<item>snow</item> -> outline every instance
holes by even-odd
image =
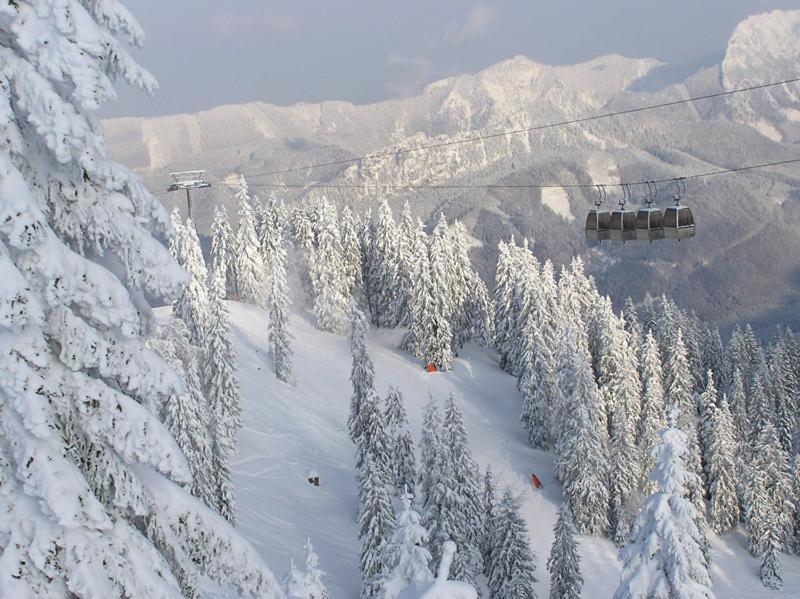
[[[547,188],[542,190],[542,203],[567,222],[573,222],[575,218],[571,211],[569,200],[566,190],[559,188]]]
[[[356,518],[358,505],[354,466],[354,448],[347,436],[346,423],[350,397],[350,356],[346,338],[317,331],[312,314],[298,310],[290,319],[294,341],[296,387],[276,380],[268,354],[266,312],[256,307],[228,301],[240,366],[243,428],[240,433],[240,454],[232,459],[232,474],[239,507],[239,529],[280,579],[289,569],[290,558],[301,561],[308,537],[314,543],[332,597],[358,597],[360,586]],[[398,349],[403,330],[370,330],[368,341],[376,372],[376,389],[384,397],[390,384],[398,385],[404,395],[412,433],[418,443],[422,409],[430,393],[442,402],[452,390],[461,402],[473,454],[482,469],[491,464],[500,489],[509,484],[520,498],[537,564],[537,595],[547,597],[549,585],[545,564],[553,538],[553,529],[561,499],[561,488],[552,476],[552,455],[529,447],[518,414],[518,394],[514,379],[500,370],[494,355],[470,344],[455,360],[452,372],[426,373],[409,355]],[[716,596],[734,599],[797,597],[800,590],[800,559],[782,554],[785,588],[777,594],[760,585],[757,560],[747,555],[743,533],[736,531],[722,538],[711,536],[711,570]],[[610,597],[616,588],[621,567],[615,546],[608,540],[578,536],[585,587],[595,597]],[[532,472],[541,478],[544,488],[535,492],[528,483]],[[320,473],[320,487],[309,484],[306,475],[310,469]],[[158,309],[163,318],[169,310]]]

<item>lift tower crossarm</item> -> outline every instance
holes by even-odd
[[[204,178],[205,170],[193,170],[195,171],[174,172],[169,175],[175,180],[167,189],[168,193],[181,190],[186,190],[188,216],[192,219],[192,211],[191,190],[195,189],[211,187],[211,183]]]

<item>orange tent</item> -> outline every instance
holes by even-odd
[[[435,364],[431,363],[427,365],[426,370],[427,372],[431,373],[436,372],[437,368],[436,368]]]

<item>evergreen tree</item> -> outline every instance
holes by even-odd
[[[747,417],[747,403],[743,380],[740,369],[736,368],[732,372],[732,381],[730,387],[730,408],[736,429],[743,432],[748,430]]]
[[[399,235],[388,202],[384,199],[380,204],[375,234],[372,240],[372,249],[375,262],[373,288],[376,294],[377,319],[375,325],[382,327],[396,327],[399,319],[398,309],[405,299],[399,297],[401,280],[400,274]]]
[[[236,285],[241,301],[255,305],[266,306],[266,294],[265,267],[260,251],[255,226],[255,217],[246,181],[242,175],[239,182],[240,188],[236,195],[239,217],[239,227],[236,234],[235,249],[235,259]]]
[[[230,338],[231,332],[228,311],[220,296],[224,292],[222,279],[215,279],[210,301],[211,306],[208,332],[205,336],[203,366],[203,386],[208,404],[209,426],[213,475],[217,496],[217,506],[220,513],[231,523],[235,523],[235,501],[230,476],[229,466],[230,458],[237,452],[237,435],[240,424],[240,398],[237,363],[237,357]]]
[[[375,464],[370,455],[366,455],[360,468],[361,506],[358,520],[361,549],[359,558],[362,575],[362,585],[361,598],[370,599],[380,595],[391,567],[391,557],[388,547],[395,525],[394,509],[387,488],[385,478],[379,465]]]
[[[638,486],[642,477],[640,468],[641,460],[634,442],[634,435],[620,403],[610,417],[611,433],[610,437],[609,460],[610,471],[609,480],[610,510],[610,525],[614,542],[621,547],[628,542],[631,529],[638,507]]]
[[[547,569],[551,576],[550,599],[580,599],[583,580],[580,570],[580,557],[575,537],[576,533],[568,504],[562,503],[554,530],[554,540],[547,563]]]
[[[189,492],[213,509],[219,509],[218,497],[214,487],[214,473],[212,463],[211,439],[209,433],[209,418],[206,399],[203,394],[200,370],[201,356],[199,350],[191,344],[187,326],[181,319],[173,317],[163,326],[159,328],[157,337],[149,343],[181,376],[185,382],[185,389],[169,398],[162,407],[162,416],[164,423],[172,436],[176,441],[187,461],[192,477],[192,481]]]
[[[326,587],[323,581],[324,573],[319,566],[319,558],[314,549],[310,539],[308,539],[306,545],[306,568],[305,579],[306,595],[307,599],[329,599],[329,595]]]
[[[782,543],[780,531],[773,525],[768,528],[766,536],[763,542],[763,546],[759,574],[763,585],[771,590],[777,591],[783,587],[782,570],[779,556],[778,556]]]
[[[184,225],[179,222],[179,215],[177,208],[172,214],[172,222],[175,233],[171,241],[170,247],[172,255],[181,266],[188,271],[190,278],[189,282],[173,306],[173,313],[185,323],[190,336],[191,343],[198,346],[203,343],[209,323],[209,299],[206,285],[208,277],[194,223],[188,219]]]
[[[574,517],[577,530],[583,534],[602,534],[608,527],[609,488],[605,470],[608,463],[608,435],[599,416],[601,399],[591,371],[589,353],[580,337],[570,325],[561,330],[560,341],[560,362],[569,366],[559,381],[563,404],[559,414],[560,425],[556,450],[556,469],[564,486],[564,493]]]
[[[527,525],[519,513],[519,500],[507,489],[497,508],[493,538],[492,559],[488,584],[493,597],[513,597],[517,599],[532,599],[536,597],[534,587],[536,582],[535,573],[535,557],[529,545]]]
[[[284,578],[283,583],[286,599],[307,599],[305,578],[302,572],[295,566],[293,557],[290,561],[290,570]]]
[[[449,370],[452,366],[452,331],[449,321],[452,311],[452,300],[447,283],[451,280],[450,271],[451,267],[449,242],[446,224],[442,218],[434,231],[429,248],[429,260],[431,267],[431,284],[432,312],[429,316],[431,326],[423,328],[428,329],[430,336],[425,343],[428,354],[425,359],[432,363],[440,370]]]
[[[211,228],[212,243],[211,247],[212,267],[212,273],[219,273],[223,280],[224,299],[236,295],[236,278],[234,248],[234,239],[226,209],[222,204],[215,206],[214,217]]]
[[[341,242],[342,246],[342,261],[343,275],[345,282],[345,295],[352,295],[354,291],[362,282],[362,262],[363,258],[358,237],[357,221],[348,207],[345,207],[342,211],[340,217]]]
[[[666,426],[664,395],[662,381],[661,359],[658,345],[651,331],[647,332],[643,346],[642,367],[642,380],[643,388],[642,405],[636,440],[638,446],[645,455],[644,466],[644,472],[651,472],[655,464],[652,449],[657,445],[660,431]],[[651,487],[651,492],[655,489]]]
[[[788,458],[779,443],[775,429],[769,422],[758,434],[748,461],[743,506],[745,527],[750,551],[754,556],[763,556],[765,551],[764,541],[774,534],[780,540],[779,551],[791,527],[791,518],[794,507],[791,484],[788,475],[789,467]]]
[[[482,542],[482,556],[484,568],[483,572],[487,579],[490,575],[491,563],[492,541],[493,532],[495,528],[495,517],[497,504],[496,495],[496,489],[491,467],[487,465],[484,478],[483,503],[483,518],[484,524]]]
[[[416,261],[415,241],[416,235],[416,224],[412,217],[408,202],[406,202],[402,210],[400,226],[398,230],[397,251],[397,266],[398,276],[396,292],[393,309],[397,317],[397,326],[410,327],[413,316],[413,298],[414,280],[422,263]]]
[[[259,247],[262,259],[265,266],[265,275],[267,279],[273,274],[269,266],[273,263],[273,253],[279,245],[283,243],[286,226],[286,221],[287,217],[284,203],[276,198],[274,194],[270,194],[270,196],[266,202],[262,204],[260,228],[258,232]]]
[[[528,347],[523,351],[522,370],[519,382],[522,399],[522,421],[526,429],[532,446],[539,449],[548,449],[552,446],[553,400],[557,395],[554,361],[550,348],[543,335],[537,318],[532,313],[528,319],[522,336]]]
[[[363,313],[354,306],[351,312],[351,322],[350,345],[352,360],[351,374],[350,379],[353,391],[348,421],[348,427],[350,439],[357,444],[363,433],[363,422],[362,409],[365,402],[370,401],[377,403],[377,397],[374,387],[374,367],[369,355],[366,343],[367,322]]]
[[[290,302],[286,277],[286,254],[282,243],[278,243],[271,252],[269,270],[271,274],[270,278],[269,309],[269,343],[276,376],[280,381],[288,382],[292,381],[292,350],[291,346],[292,336],[289,330],[289,308]]]
[[[622,552],[624,563],[620,584],[615,594],[615,599],[628,599],[648,597],[692,599],[700,597],[713,598],[707,560],[704,554],[704,538],[698,523],[698,513],[691,501],[686,498],[690,480],[697,477],[686,465],[689,439],[677,424],[678,408],[672,408],[668,427],[661,434],[662,441],[657,450],[656,466],[652,476],[658,487],[657,492],[647,498],[635,524],[631,542]]]
[[[666,367],[664,371],[666,396],[667,403],[678,408],[677,424],[688,437],[688,446],[687,467],[698,476],[689,478],[689,495],[698,510],[704,510],[701,459],[698,440],[697,421],[697,413],[693,396],[693,380],[681,330],[677,329],[674,340],[668,347]]]
[[[714,435],[714,426],[715,414],[717,410],[717,390],[714,381],[713,371],[709,370],[706,375],[707,379],[706,387],[702,394],[699,395],[697,402],[699,410],[699,421],[698,425],[703,479],[706,492],[706,496],[709,496],[710,475],[709,474],[710,448]]]
[[[454,579],[472,583],[481,572],[483,567],[481,559],[481,543],[483,531],[483,515],[480,485],[477,476],[478,471],[469,449],[467,435],[462,414],[453,394],[445,402],[443,424],[443,442],[448,449],[447,456],[449,460],[446,466],[452,484],[451,491],[455,497],[454,527],[449,529],[450,537],[461,549],[454,559],[452,575]]]
[[[335,208],[323,196],[318,206],[318,242],[315,259],[311,269],[311,276],[315,292],[314,311],[317,318],[319,328],[324,331],[334,333],[342,333],[346,330],[347,314],[346,281],[343,269],[341,240]]]
[[[704,328],[700,335],[701,349],[701,355],[703,372],[712,371],[715,380],[720,388],[724,390],[726,381],[725,352],[720,333],[718,328]]]
[[[414,489],[416,465],[413,441],[409,430],[407,416],[401,392],[396,387],[390,387],[386,400],[385,416],[386,430],[389,437],[391,462],[392,466],[392,481],[396,494],[405,493],[405,489]]]
[[[791,483],[792,495],[795,501],[794,508],[791,514],[791,521],[789,525],[788,548],[796,554],[800,554],[800,454],[795,454],[793,460],[791,468]]]
[[[431,555],[426,546],[428,542],[428,533],[421,524],[421,516],[414,508],[412,504],[412,495],[405,491],[402,496],[403,509],[397,520],[397,525],[393,534],[389,554],[394,556],[394,565],[385,587],[386,591],[385,599],[396,599],[403,588],[412,587],[418,591],[434,579],[429,567]]]
[[[498,259],[495,277],[494,301],[495,311],[494,315],[495,327],[495,347],[504,357],[508,352],[508,344],[511,336],[513,301],[513,273],[512,256],[509,245],[501,240],[498,245]]]
[[[114,82],[124,79],[136,88],[155,91],[155,79],[137,64],[125,45],[139,46],[144,38],[141,28],[120,1],[68,2],[20,0],[4,3],[0,23],[3,57],[3,127],[0,173],[1,196],[0,259],[3,276],[0,294],[4,346],[0,360],[0,554],[0,594],[11,597],[150,597],[197,596],[199,576],[261,596],[279,597],[279,586],[253,550],[218,517],[177,485],[190,482],[191,470],[175,441],[155,412],[184,391],[179,375],[143,343],[155,320],[148,299],[168,304],[179,296],[189,279],[156,238],[169,236],[169,215],[130,170],[110,159],[98,112],[115,95]],[[238,543],[236,551],[217,554],[222,544]]]
[[[432,397],[423,409],[422,428],[420,446],[420,465],[418,475],[418,487],[420,503],[424,510],[424,515],[428,514],[433,487],[438,483],[440,476],[440,471],[444,466],[444,449],[442,445],[442,426],[441,413],[437,403]],[[430,529],[426,519],[426,528]]]
[[[713,411],[706,464],[710,495],[710,524],[713,530],[719,534],[723,534],[737,525],[740,512],[736,486],[737,472],[736,458],[738,454],[735,428],[728,406],[726,398],[724,394],[719,407]]]

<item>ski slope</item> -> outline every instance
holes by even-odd
[[[273,374],[268,353],[266,312],[250,305],[228,301],[240,366],[243,428],[240,433],[240,454],[233,459],[232,470],[239,510],[239,529],[254,544],[279,580],[288,571],[290,556],[302,564],[306,539],[310,537],[319,555],[332,598],[358,598],[360,585],[356,518],[358,506],[353,451],[345,429],[350,397],[350,356],[347,338],[318,332],[311,314],[298,310],[292,317],[295,386],[282,383]],[[482,469],[490,464],[502,487],[509,484],[520,496],[537,562],[537,596],[548,597],[549,587],[546,565],[562,490],[552,475],[552,455],[530,448],[518,418],[516,380],[499,369],[495,356],[476,346],[468,346],[448,373],[426,373],[414,359],[397,348],[403,335],[401,330],[371,330],[368,341],[376,372],[376,388],[383,398],[389,385],[399,386],[404,395],[412,433],[418,443],[422,409],[430,394],[443,401],[451,391],[461,401],[473,454]],[[758,577],[758,562],[746,553],[743,533],[737,531],[721,539],[712,538],[712,574],[718,599],[800,597],[800,559],[783,554],[784,590],[776,594],[762,586]],[[585,597],[609,598],[615,589],[621,567],[614,544],[605,539],[580,537]],[[543,480],[543,490],[533,491],[528,482],[533,471]],[[314,487],[305,480],[309,469],[320,474],[321,487]]]

